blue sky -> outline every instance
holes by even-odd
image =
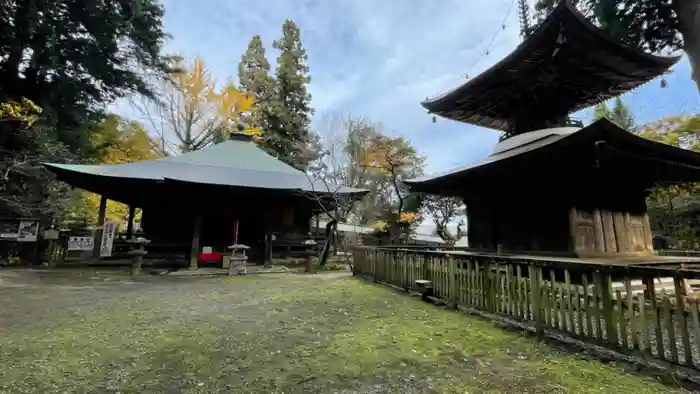
[[[280,36],[283,19],[290,18],[300,26],[313,80],[310,86],[317,119],[334,112],[349,113],[383,123],[390,132],[408,138],[427,159],[427,172],[437,172],[468,163],[487,155],[498,137],[499,132],[441,119],[434,124],[420,104],[421,99],[436,95],[463,82],[466,75],[474,76],[510,52],[519,43],[517,10],[510,0],[435,0],[241,0],[234,1],[208,0],[190,1],[166,0],[165,28],[173,37],[166,49],[188,57],[201,56],[219,80],[235,77],[238,62],[252,36],[259,33],[268,51],[268,57],[273,64],[277,55],[271,48],[272,41]],[[640,123],[680,112],[698,112],[700,100],[694,84],[690,79],[688,62],[684,59],[667,79],[669,87],[663,90],[657,80],[623,97]]]
[[[328,113],[342,111],[383,123],[390,132],[407,137],[427,159],[427,172],[441,171],[477,160],[487,154],[498,138],[498,132],[441,119],[434,124],[420,104],[421,100],[456,86],[465,80],[465,73],[473,77],[510,52],[519,42],[516,6],[511,8],[512,0],[447,0],[435,1],[413,0],[239,0],[235,1],[209,0],[190,1],[166,0],[165,28],[173,37],[166,49],[188,57],[201,56],[219,80],[235,77],[238,62],[252,35],[261,34],[272,63],[277,55],[271,47],[272,41],[280,36],[282,23],[286,17],[294,20],[301,28],[303,42],[307,49],[313,81],[310,86],[317,119]],[[640,122],[649,121],[665,115],[699,110],[698,94],[689,76],[689,64],[684,59],[668,78],[669,86],[665,90],[655,81],[623,97]]]

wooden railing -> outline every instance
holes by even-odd
[[[534,326],[537,332],[564,332],[577,339],[621,351],[665,361],[700,371],[700,318],[698,303],[688,282],[700,278],[700,271],[576,262],[572,259],[499,255],[463,251],[445,252],[398,248],[360,247],[353,251],[355,273],[408,290],[417,290],[416,280],[430,280],[434,296],[449,302],[452,306],[501,315]]]

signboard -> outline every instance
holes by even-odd
[[[18,234],[16,238],[17,242],[36,242],[39,229],[39,222],[37,221],[23,220],[19,222],[19,229]]]
[[[67,250],[72,251],[89,251],[93,250],[94,246],[94,241],[92,236],[71,236],[68,240],[68,245]]]
[[[16,241],[19,231],[19,221],[15,220],[0,220],[0,240],[7,240]]]
[[[103,225],[102,237],[100,247],[100,257],[108,257],[112,255],[112,251],[117,228],[119,223],[115,221],[106,221]]]
[[[32,219],[22,220],[10,219],[8,220],[0,220],[0,240],[20,242],[36,242],[39,230],[39,224],[38,220],[30,220]]]

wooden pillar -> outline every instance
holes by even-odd
[[[131,239],[133,236],[133,232],[135,213],[135,209],[136,209],[134,205],[130,205],[129,207],[129,211],[127,225],[126,235],[127,239]]]
[[[198,269],[198,263],[200,252],[200,241],[202,222],[202,214],[197,214],[194,221],[191,247],[190,256],[190,269]]]
[[[628,229],[625,225],[624,214],[616,211],[612,213],[613,223],[613,227],[615,232],[615,236],[617,247],[617,252],[629,252],[630,250],[628,243]]]
[[[264,241],[263,265],[267,267],[272,266],[272,226],[271,224],[273,215],[268,211],[263,215],[265,236]]]
[[[574,252],[578,252],[577,247],[577,211],[576,207],[571,207],[569,211],[569,224],[570,246],[570,251]]]
[[[265,233],[264,251],[263,256],[263,262],[264,266],[268,267],[272,265],[272,234],[268,227]]]
[[[600,209],[593,209],[593,220],[595,239],[596,252],[602,253],[606,251],[602,218]]]
[[[648,213],[644,213],[643,217],[644,237],[645,249],[650,252],[653,252],[654,248],[653,247],[653,237]]]
[[[102,195],[100,201],[97,223],[98,228],[95,232],[95,236],[93,248],[93,257],[99,257],[103,230],[102,228],[104,224],[105,220],[107,201],[106,196]]]

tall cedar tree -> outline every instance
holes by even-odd
[[[102,109],[110,102],[132,92],[151,94],[147,76],[167,71],[168,59],[160,54],[167,37],[161,24],[165,9],[155,0],[109,0],[97,1],[75,0],[9,0],[0,3],[0,102],[19,101],[26,97],[42,109],[41,117],[31,129],[24,133],[6,122],[0,124],[0,217],[14,216],[55,217],[60,213],[60,189],[39,164],[44,161],[84,160],[91,150],[90,133],[103,117]],[[27,194],[34,197],[30,201],[26,199]]]
[[[630,132],[634,132],[636,128],[634,118],[628,106],[622,102],[622,98],[618,97],[614,100],[614,106],[611,108],[605,103],[601,103],[596,105],[594,113],[594,121],[602,118],[606,118],[618,126]]]
[[[314,111],[311,106],[311,96],[307,90],[307,84],[311,82],[307,60],[307,53],[301,42],[300,30],[294,22],[288,19],[284,23],[282,28],[283,34],[282,38],[273,42],[273,47],[280,51],[275,74],[277,96],[281,105],[279,109],[279,124],[267,132],[275,139],[274,143],[279,149],[279,159],[299,169],[305,170],[311,161],[317,158],[316,144],[317,140],[310,130],[311,117]]]
[[[249,125],[263,130],[260,146],[271,154],[285,156],[276,131],[280,129],[280,119],[278,115],[281,106],[276,91],[276,80],[270,75],[271,67],[266,57],[265,50],[260,35],[255,35],[251,40],[246,51],[241,58],[238,66],[239,90],[255,95],[255,110],[243,121]]]

